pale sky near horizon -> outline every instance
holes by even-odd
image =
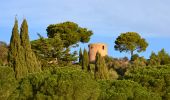
[[[72,21],[78,24],[82,27],[86,27],[94,32],[94,34],[91,39],[90,43],[97,42],[103,42],[108,44],[109,48],[109,55],[115,57],[119,57],[128,56],[129,54],[122,53],[122,54],[114,50],[113,45],[114,47],[114,41],[119,34],[123,32],[133,31],[138,33],[148,41],[149,46],[145,53],[141,53],[141,56],[149,57],[152,50],[156,52],[163,48],[170,53],[170,49],[169,45],[170,41],[170,27],[169,29],[170,23],[170,0],[0,0],[0,41],[4,41],[9,43],[10,37],[16,14],[19,21],[19,25],[21,23],[23,18],[27,19],[29,27],[29,31],[31,40],[38,38],[37,33],[41,33],[44,36],[46,36],[46,27],[50,24],[54,24],[66,21]],[[87,44],[81,44],[81,48],[87,47]]]

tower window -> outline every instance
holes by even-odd
[[[103,51],[104,50],[104,46],[102,46]]]

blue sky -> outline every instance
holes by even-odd
[[[94,32],[94,34],[91,39],[90,43],[97,42],[103,42],[108,44],[109,51],[109,55],[115,57],[120,57],[129,56],[129,53],[120,53],[114,50],[114,41],[118,35],[123,32],[133,31],[138,33],[148,41],[149,45],[146,52],[139,54],[148,58],[152,50],[156,52],[163,48],[170,53],[170,49],[169,45],[170,41],[170,10],[169,12],[170,6],[170,0],[1,0],[0,5],[0,41],[4,41],[9,43],[11,32],[14,22],[14,18],[16,14],[19,21],[19,25],[25,17],[27,19],[29,26],[29,31],[31,40],[38,38],[37,33],[41,33],[44,36],[46,36],[46,28],[49,24],[53,24],[62,22],[67,21],[72,21],[78,24],[82,27],[86,27]],[[86,47],[87,49],[87,44],[82,44],[81,46],[82,48]]]

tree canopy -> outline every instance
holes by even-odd
[[[48,26],[46,30],[47,30],[47,34],[49,38],[51,38],[55,37],[55,35],[59,34],[59,35],[63,41],[65,47],[68,47],[78,43],[79,42],[86,43],[90,40],[90,36],[94,33],[92,31],[87,29],[88,28],[83,28],[79,26],[77,26],[79,25],[73,22],[64,22],[62,23],[56,24],[52,24]]]
[[[117,38],[115,42],[115,47],[114,45],[115,50],[117,50],[121,52],[130,52],[131,54],[131,58],[134,52],[135,51],[139,52],[138,53],[146,50],[146,49],[148,45],[148,44],[145,39],[141,37],[138,33],[134,32],[125,32],[127,33],[123,33],[119,36]]]
[[[63,58],[63,55],[64,49],[62,41],[58,35],[54,36],[56,37],[50,38],[46,38],[42,37],[39,33],[38,36],[39,34],[39,39],[32,41],[31,40],[31,45],[33,50],[39,59],[41,60],[42,66],[46,66],[48,65],[59,63],[59,59],[60,61],[62,56]],[[49,63],[51,60],[52,62],[49,64]]]
[[[87,29],[88,28],[83,28],[79,26],[76,23],[72,22],[64,22],[62,23],[56,24],[52,24],[48,26],[46,30],[47,30],[47,34],[48,38],[46,38],[42,37],[39,33],[39,36],[40,38],[31,42],[32,44],[32,48],[41,60],[42,63],[46,65],[45,66],[54,62],[56,64],[60,64],[64,65],[69,64],[77,60],[77,53],[76,51],[72,52],[70,52],[70,47],[77,47],[79,42],[83,43],[87,43],[90,39],[91,35],[93,34],[92,31]]]

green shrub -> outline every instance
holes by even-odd
[[[97,82],[91,78],[91,76],[87,73],[83,72],[83,71],[76,68],[64,67],[62,68],[57,68],[54,70],[44,72],[30,75],[21,80],[19,86],[11,96],[10,98],[17,99],[15,100],[29,99],[46,100],[50,99],[59,100],[96,100],[98,96],[99,92],[99,90]]]
[[[170,75],[170,69],[169,65],[166,65],[162,66],[150,66],[142,68],[138,68],[131,70],[127,71],[129,72],[127,74],[126,72],[125,79],[131,80],[137,82],[142,85],[142,86],[147,88],[149,90],[155,93],[160,95],[163,99],[168,93],[170,93],[169,89],[170,87],[170,81],[169,83]]]
[[[142,100],[140,99],[145,100],[161,100],[161,98],[157,95],[151,92],[147,91],[148,90],[137,83],[132,81],[124,80],[105,80],[103,81],[99,81],[99,83],[101,87],[101,92],[99,97],[98,100]]]
[[[7,99],[12,92],[13,92],[16,87],[17,83],[16,81],[14,72],[12,68],[11,67],[1,66],[0,67],[0,100],[7,100]]]
[[[109,79],[118,79],[119,77],[119,76],[115,70],[111,69],[109,71]]]

